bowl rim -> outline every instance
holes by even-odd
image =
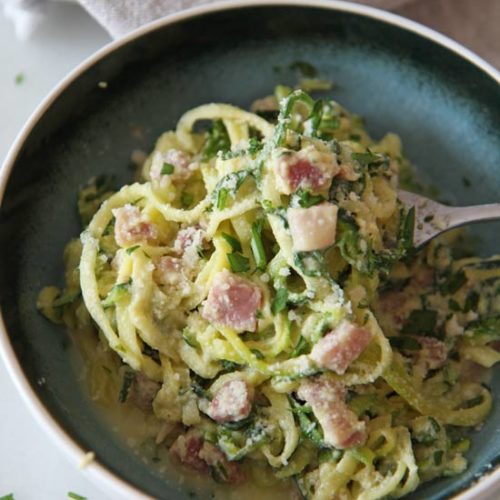
[[[339,0],[219,0],[212,3],[187,9],[150,22],[117,39],[110,42],[80,63],[52,89],[36,108],[21,129],[6,156],[0,171],[0,208],[13,166],[27,138],[44,114],[66,89],[86,71],[105,57],[121,47],[153,31],[178,22],[212,13],[257,7],[283,6],[320,8],[354,14],[378,20],[414,33],[435,43],[453,52],[480,69],[500,85],[500,72],[472,51],[446,36],[426,26],[393,13],[365,5]],[[74,466],[79,466],[90,481],[107,494],[118,495],[120,499],[152,499],[99,461],[98,457],[86,466],[82,467],[88,451],[82,448],[73,437],[66,432],[46,407],[28,380],[14,352],[0,308],[0,357],[13,383],[25,404],[42,429],[52,440]],[[481,496],[484,498],[498,488],[500,480],[500,467],[496,467],[493,471],[482,475],[477,481],[469,482],[462,491],[453,496],[454,500],[471,500]]]

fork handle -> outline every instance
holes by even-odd
[[[494,203],[490,204],[450,208],[450,209],[445,216],[448,228],[457,227],[466,224],[476,222],[487,221],[496,219],[500,219],[500,203]]]

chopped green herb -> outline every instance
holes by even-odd
[[[463,408],[467,409],[472,408],[482,403],[483,401],[483,396],[480,395],[467,401],[463,404]]]
[[[438,315],[436,310],[419,309],[421,310],[413,310],[405,322],[402,328],[402,332],[406,334],[431,334],[435,331]]]
[[[415,338],[411,337],[390,337],[389,339],[391,346],[397,349],[402,350],[417,350],[421,349],[421,345]]]
[[[223,232],[222,231],[221,235],[226,241],[230,246],[233,252],[242,252],[242,248],[241,244],[238,239],[237,239],[233,236],[227,233]]]
[[[384,155],[377,153],[373,153],[368,149],[365,153],[352,153],[351,158],[359,163],[363,167],[369,168],[369,170],[377,168],[377,167],[388,168],[389,163],[388,158]]]
[[[399,242],[403,251],[405,250],[407,251],[412,249],[414,245],[415,212],[415,207],[411,207],[406,213],[403,212],[401,216],[401,223],[399,228],[398,235]]]
[[[467,277],[463,271],[460,271],[457,273],[449,275],[447,279],[438,287],[442,295],[450,295],[454,293],[460,289],[467,281]]]
[[[294,349],[291,354],[291,358],[297,357],[306,352],[308,348],[309,344],[309,342],[302,336],[301,335]]]
[[[135,378],[135,373],[131,370],[127,369],[124,373],[122,382],[122,386],[120,390],[118,399],[120,403],[123,403],[127,400],[130,388]]]
[[[165,162],[162,167],[161,171],[161,175],[169,175],[173,174],[175,170],[175,166],[169,163]]]
[[[0,497],[0,500],[15,500],[14,496],[11,492],[11,494],[3,495],[5,496]]]
[[[218,210],[222,210],[225,208],[226,202],[228,195],[228,190],[225,188],[221,188],[218,192],[217,201],[216,205]]]
[[[450,298],[448,301],[448,306],[450,310],[455,311],[461,311],[461,307],[459,303],[455,300]]]
[[[271,310],[274,315],[278,314],[286,308],[288,297],[288,290],[285,288],[281,288],[276,291],[276,294],[272,302],[271,306]]]
[[[233,272],[238,273],[242,272],[246,272],[250,269],[249,260],[248,258],[237,252],[233,252],[226,255],[229,262],[231,268]]]
[[[295,193],[292,198],[293,205],[296,199],[298,204],[301,208],[308,208],[318,204],[325,200],[324,196],[318,195],[313,195],[308,191],[300,188]]]
[[[425,216],[423,220],[427,223],[432,221],[434,219],[434,215],[428,215],[426,216]]]
[[[221,120],[215,120],[212,125],[208,133],[208,136],[202,150],[202,160],[207,161],[216,156],[219,151],[225,152],[230,150],[231,144],[226,128]]]
[[[241,368],[241,365],[232,361],[226,360],[224,359],[220,361],[224,371],[228,371],[229,372],[237,370]]]
[[[264,356],[259,350],[255,349],[251,349],[251,351],[255,356],[257,359],[262,360],[264,359]]]
[[[195,395],[201,398],[207,399],[209,400],[211,399],[209,395],[205,389],[202,384],[204,379],[200,377],[196,376],[192,376],[191,383],[191,389]]]
[[[251,247],[253,255],[255,260],[256,266],[259,270],[264,271],[267,266],[267,259],[265,250],[262,239],[262,230],[263,220],[261,219],[252,224],[252,228]]]
[[[68,498],[75,500],[87,500],[87,497],[85,497],[73,492],[68,492],[67,494]]]
[[[20,73],[16,74],[14,80],[16,85],[20,85],[24,83],[25,79],[25,74],[22,72],[18,72]]]
[[[137,245],[130,247],[126,249],[126,253],[129,255],[133,253],[133,252],[139,248],[140,248],[140,245]]]
[[[319,454],[318,459],[320,464],[331,461],[340,459],[343,453],[342,450],[334,449],[324,449],[319,452]]]
[[[441,465],[444,453],[444,451],[442,450],[438,450],[434,452],[433,457],[434,464],[437,466]]]
[[[465,303],[464,304],[464,308],[463,312],[466,313],[475,310],[478,306],[480,297],[478,293],[476,291],[472,290],[473,291],[470,291],[466,297]]]
[[[210,466],[210,473],[213,480],[218,483],[224,483],[228,481],[229,476],[227,471],[224,466],[222,462],[216,462],[215,465]]]
[[[311,64],[305,61],[298,60],[293,62],[289,65],[289,70],[295,70],[299,72],[304,76],[310,78],[316,77],[318,73],[316,68]]]
[[[319,448],[330,448],[330,446],[325,444],[321,427],[319,425],[314,415],[311,410],[310,406],[301,404],[293,398],[289,396],[289,400],[291,404],[292,411],[298,419],[301,432],[304,436],[311,440],[314,445]]]
[[[496,339],[500,337],[500,315],[499,315],[482,318],[471,322],[467,326],[467,330],[472,330],[473,334],[479,336],[488,336],[492,338],[492,339]]]
[[[116,220],[114,215],[106,226],[103,232],[103,236],[106,236],[111,235],[114,231],[114,227]]]
[[[181,194],[181,199],[180,197],[181,205],[184,207],[182,208],[187,208],[191,206],[193,202],[194,198],[193,195],[184,191]]]
[[[343,211],[339,211],[339,215],[337,221],[337,235],[336,245],[339,249],[342,256],[345,260],[360,272],[364,274],[372,275],[376,267],[376,262],[370,244],[360,237],[359,229],[354,219],[348,215]]]
[[[200,347],[200,345],[196,338],[196,333],[191,330],[187,327],[185,328],[184,328],[182,332],[182,336],[185,342],[190,346],[196,349]]]

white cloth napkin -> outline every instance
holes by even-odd
[[[131,31],[153,20],[182,10],[201,5],[214,2],[216,0],[72,0],[79,2],[109,33],[114,38],[118,38]],[[3,4],[4,14],[14,22],[17,36],[22,39],[29,38],[43,18],[47,6],[50,0],[0,0]],[[394,9],[404,4],[410,3],[415,0],[357,0],[362,3],[386,9]]]
[[[215,0],[132,0],[120,1],[98,0],[78,0],[91,15],[110,33],[113,38],[118,38],[146,23],[164,16],[189,8],[209,3],[213,3]],[[388,9],[392,9],[412,1],[413,0],[361,0],[361,3],[369,4],[375,6]]]

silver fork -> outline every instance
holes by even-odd
[[[496,203],[462,207],[452,207],[444,205],[419,195],[402,190],[398,190],[398,197],[408,208],[415,207],[414,247],[420,247],[440,234],[451,229],[467,224],[472,223],[491,220],[500,219],[500,203]]]

